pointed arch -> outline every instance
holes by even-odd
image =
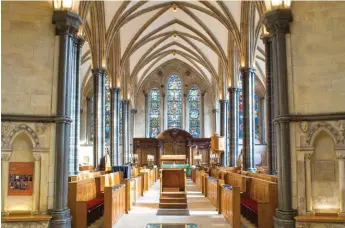
[[[195,85],[194,85],[189,89],[188,94],[188,110],[189,128],[188,130],[193,137],[196,138],[200,137],[201,130],[201,99],[201,93],[199,88]]]
[[[167,96],[167,123],[168,129],[175,128],[183,129],[182,128],[182,81],[175,73],[168,78],[167,85],[167,93],[166,98]]]

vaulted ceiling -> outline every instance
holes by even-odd
[[[256,86],[258,90],[264,90],[265,71],[264,46],[259,38],[261,31],[261,16],[264,11],[264,4],[260,2],[221,1],[105,1],[98,2],[81,2],[79,7],[81,15],[85,21],[83,28],[83,32],[87,41],[83,48],[83,62],[81,74],[85,87],[91,75],[90,69],[101,66],[106,67],[113,81],[118,76],[122,82],[126,77],[126,83],[137,88],[140,82],[159,66],[168,61],[175,59],[182,61],[209,80],[210,84],[215,82],[228,87],[233,80],[230,72],[234,59],[239,63],[248,52],[244,47],[250,38],[253,45],[248,58],[253,58],[252,67],[256,68]]]

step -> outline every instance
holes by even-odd
[[[163,192],[178,192],[181,190],[178,188],[164,187],[163,190]]]
[[[187,198],[171,198],[161,197],[160,199],[160,203],[187,203]]]
[[[159,208],[174,208],[183,209],[187,208],[187,203],[159,203]]]
[[[186,193],[184,192],[161,192],[160,197],[169,198],[186,198]]]

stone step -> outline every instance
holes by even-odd
[[[161,192],[161,193],[160,197],[169,198],[186,198],[186,193],[184,192]]]
[[[187,203],[159,203],[159,208],[172,208],[183,209],[187,208]]]
[[[165,197],[161,197],[160,199],[160,203],[187,203],[187,198],[175,198]]]

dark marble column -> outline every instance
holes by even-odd
[[[272,94],[273,96],[272,87],[272,44],[271,40],[272,41],[270,36],[264,36],[262,39],[265,45],[265,56],[266,80],[266,124],[267,122],[266,127],[267,137],[266,141],[267,145],[266,149],[267,153],[267,159],[268,173],[270,174],[274,174],[273,165],[273,103]]]
[[[105,137],[105,118],[104,120],[105,114],[105,88],[104,81],[106,70],[102,68],[97,68],[92,70],[93,78],[93,82],[94,88],[93,86],[94,100],[94,138],[93,142],[94,164],[95,170],[99,170],[101,164],[101,160],[104,155]]]
[[[85,141],[87,145],[90,143],[91,126],[90,117],[92,108],[91,105],[91,98],[87,97],[86,100],[86,113],[85,117],[86,115],[86,119],[85,136]]]
[[[135,121],[136,117],[137,109],[131,109],[131,124],[132,128],[131,133],[130,144],[132,144],[132,150],[131,152],[133,158],[134,150],[134,144],[133,140],[135,136],[135,125],[136,127]]]
[[[112,88],[111,91],[111,124],[110,145],[110,154],[111,164],[112,166],[119,165],[119,158],[118,154],[119,146],[119,109],[120,93],[120,89],[118,88]]]
[[[228,100],[219,100],[220,106],[220,136],[223,136],[224,138],[224,146],[223,159],[223,163],[222,165],[226,167],[227,166],[229,165],[228,145],[228,130],[229,132],[228,125]]]
[[[273,46],[273,53],[272,65],[275,65],[276,67],[273,73],[273,83],[274,96],[273,105],[275,110],[274,115],[274,119],[289,115],[288,102],[288,90],[287,71],[286,48],[286,34],[289,33],[289,24],[292,20],[292,14],[290,9],[277,9],[266,13],[264,20],[267,30],[272,34]],[[289,121],[278,121],[274,123],[276,143],[276,149],[278,168],[278,207],[274,221],[275,228],[291,228],[295,227],[295,223],[294,216],[296,215],[296,211],[292,207],[292,189],[291,166],[290,133]]]
[[[80,17],[76,14],[66,11],[54,11],[53,16],[53,22],[56,26],[56,35],[60,36],[59,58],[57,98],[57,108],[56,113],[58,117],[56,123],[55,159],[55,191],[53,208],[49,212],[52,217],[50,223],[50,227],[55,228],[66,228],[71,227],[71,220],[70,211],[68,207],[68,173],[69,169],[70,141],[70,136],[72,118],[71,113],[72,99],[71,95],[73,78],[76,74],[75,69],[75,48],[73,40],[81,23]]]
[[[254,118],[253,114],[254,108],[254,74],[255,70],[251,68],[245,67],[247,68],[241,68],[241,73],[243,77],[243,102],[244,106],[243,127],[243,170],[254,172],[256,171],[254,159]]]
[[[128,162],[129,154],[129,133],[128,126],[129,108],[129,100],[122,100],[122,157],[119,159],[122,159],[122,164],[126,164]]]
[[[201,119],[200,124],[200,137],[203,138],[205,137],[205,109],[204,105],[205,107],[205,93],[207,92],[203,92],[201,93],[200,108],[200,121]]]
[[[230,133],[229,141],[230,139],[229,146],[229,166],[233,167],[237,166],[236,165],[237,158],[239,154],[238,148],[239,132],[239,114],[238,116],[239,108],[239,89],[235,87],[232,87],[228,89],[229,95],[229,111],[230,115],[229,126],[229,135]]]
[[[217,117],[218,109],[213,109],[212,112],[214,116],[213,118],[214,118],[213,122],[214,120],[214,132],[212,133],[217,133],[217,128],[218,130],[217,123]]]
[[[149,97],[147,93],[145,92],[143,92],[145,97],[145,137],[148,138],[150,137],[149,132],[149,124],[150,126],[149,119]]]

